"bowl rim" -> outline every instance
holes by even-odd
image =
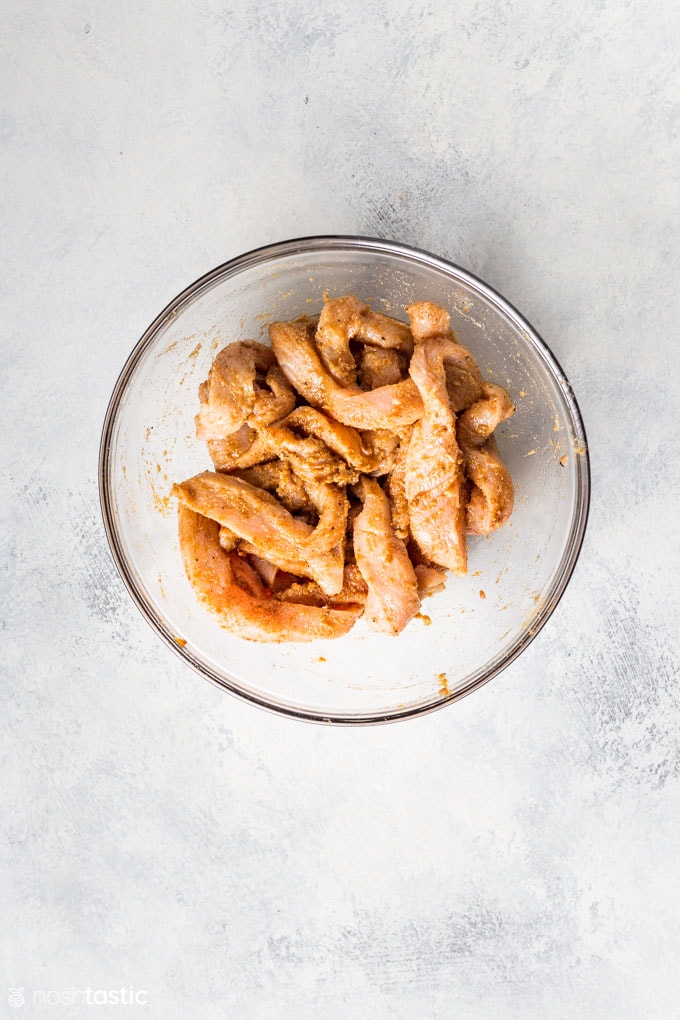
[[[148,326],[129,354],[118,376],[108,403],[101,434],[98,463],[99,500],[107,542],[117,570],[131,598],[149,625],[171,650],[196,671],[218,687],[245,702],[281,716],[310,722],[347,726],[374,725],[420,717],[454,703],[488,683],[514,662],[539,634],[561,600],[572,576],[582,549],[590,510],[591,478],[589,447],[581,411],[570,382],[555,355],[531,323],[498,291],[473,273],[450,260],[406,243],[360,235],[329,234],[298,237],[258,247],[229,259],[196,279],[173,298]],[[422,704],[389,712],[348,715],[323,713],[274,702],[242,689],[236,681],[217,676],[203,663],[176,642],[137,587],[131,574],[116,528],[108,482],[112,435],[121,398],[139,362],[158,334],[186,305],[215,283],[272,259],[315,251],[340,250],[344,248],[375,253],[385,252],[431,266],[468,282],[518,326],[539,355],[559,388],[566,402],[575,439],[578,443],[576,499],[565,550],[549,591],[539,610],[518,636],[506,653],[491,660],[480,675],[475,675],[458,691]]]

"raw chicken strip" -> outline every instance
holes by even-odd
[[[342,586],[343,549],[338,538],[333,544],[333,535],[338,529],[344,536],[344,522],[339,530],[335,505],[329,509],[332,519],[328,521],[321,519],[316,529],[302,521],[297,520],[269,493],[253,486],[239,478],[213,472],[204,472],[173,487],[170,493],[191,509],[215,521],[251,545],[259,555],[284,569],[292,562],[302,559],[308,564],[308,573],[329,594],[335,594]],[[330,542],[325,549],[318,547]]]
[[[313,435],[301,436],[288,427],[285,420],[266,427],[260,433],[260,439],[267,447],[270,456],[275,456],[288,461],[292,469],[301,480],[316,483],[323,482],[344,485],[356,482],[358,477],[358,471],[350,466],[321,439]]]
[[[367,585],[356,564],[345,564],[343,587],[335,596],[326,596],[315,581],[299,582],[296,578],[287,587],[277,593],[277,598],[286,601],[291,601],[308,605],[331,605],[364,604],[368,593]]]
[[[418,588],[421,599],[442,590],[445,585],[446,579],[446,571],[440,568],[423,564],[416,564],[415,571],[418,583]]]
[[[406,455],[405,490],[408,503],[411,533],[422,553],[436,564],[447,568],[458,574],[465,574],[467,567],[467,554],[465,536],[465,498],[462,456],[456,439],[455,416],[450,407],[446,387],[445,363],[448,357],[458,358],[457,345],[448,338],[438,337],[420,341],[416,346],[409,371],[421,394],[425,410],[423,418],[415,424]]]
[[[278,570],[296,577],[313,578],[313,572],[306,558],[296,553],[292,550],[286,555],[279,546],[274,552],[268,552],[269,558],[267,562]],[[257,559],[264,559],[263,550],[258,546],[245,540],[237,539],[234,546],[230,541],[224,542],[222,537],[227,529],[220,527],[220,545],[227,551],[237,550],[241,554],[249,556],[253,562]],[[342,567],[342,556],[338,553],[340,567]],[[333,558],[336,554],[336,550],[331,550]],[[331,594],[336,595],[337,591]]]
[[[313,552],[324,552],[335,547],[344,540],[349,508],[349,501],[345,489],[340,486],[306,481],[305,487],[311,500],[318,512],[318,522],[306,544],[305,549],[308,556]]]
[[[355,471],[353,477],[345,479],[349,484],[357,481],[356,473],[371,473],[383,467],[391,449],[396,445],[396,441],[392,443],[388,437],[392,435],[386,431],[367,432],[363,435],[356,429],[336,421],[317,409],[309,406],[303,406],[297,408],[271,429],[285,428],[309,437],[316,437]]]
[[[466,474],[471,483],[470,497],[466,510],[468,533],[487,534],[503,525],[511,515],[514,504],[514,488],[510,474],[500,457],[493,433],[499,424],[513,415],[515,410],[514,404],[506,391],[496,384],[484,383],[481,399],[469,407],[460,417],[457,423],[457,436],[464,458]]]
[[[214,358],[207,381],[199,389],[201,409],[196,419],[197,437],[205,439],[222,439],[233,434],[245,423],[266,424],[288,413],[295,406],[296,398],[288,382],[276,363],[276,359],[270,348],[256,341],[246,340],[229,344]],[[266,388],[259,384],[257,374],[264,375]]]
[[[207,440],[208,451],[214,466],[219,471],[226,471],[236,468],[248,468],[267,460],[271,459],[272,455],[268,446],[257,431],[244,423],[236,432],[224,438],[215,438]]]
[[[287,462],[280,460],[257,466],[239,473],[238,477],[259,489],[273,493],[289,512],[314,511],[318,516],[318,523],[304,544],[305,556],[314,551],[323,552],[336,546],[343,541],[347,525],[349,501],[345,490],[335,485],[318,483],[311,480],[301,481],[290,468]]]
[[[356,386],[341,387],[325,369],[310,333],[312,326],[303,322],[273,323],[269,329],[272,345],[282,370],[290,382],[309,403],[324,410],[337,420],[358,429],[397,429],[418,419],[423,411],[422,402],[417,389],[410,378],[399,383],[365,392]]]
[[[483,393],[483,378],[477,362],[467,350],[456,343],[457,357],[452,356],[445,364],[446,386],[451,409],[457,414],[465,410],[482,397]]]
[[[445,307],[427,301],[413,303],[405,308],[409,317],[412,335],[416,343],[432,337],[441,337],[452,338],[450,327],[450,315]]]
[[[514,415],[515,407],[508,393],[501,387],[492,383],[483,383],[481,399],[472,404],[459,418],[457,424],[457,439],[462,448],[479,447],[491,436],[498,425],[503,421]]]
[[[468,350],[457,343],[456,338],[450,327],[450,315],[446,309],[430,302],[420,302],[408,306],[406,310],[410,318],[412,333],[417,342],[436,337],[446,338],[452,342],[445,363],[446,387],[451,408],[457,415],[483,396],[483,379],[481,371],[475,359]]]
[[[298,641],[336,638],[348,632],[362,611],[360,605],[337,608],[318,607],[278,601],[270,596],[259,596],[241,587],[237,580],[238,575],[243,580],[242,565],[238,565],[238,553],[227,553],[220,547],[218,539],[219,524],[197,513],[180,503],[178,508],[180,546],[187,577],[202,601],[218,614],[225,628],[246,639],[265,642]]]
[[[417,578],[404,543],[396,536],[392,527],[389,501],[376,480],[364,477],[356,488],[364,504],[354,524],[354,549],[357,565],[368,587],[365,609],[366,617],[372,629],[393,634],[399,634],[418,611],[420,606]]]
[[[292,513],[297,513],[309,508],[310,504],[308,494],[299,478],[295,474],[286,460],[274,460],[237,471],[237,476],[258,488],[263,489],[271,493]]]
[[[390,503],[392,522],[395,533],[402,541],[407,541],[410,533],[409,520],[409,509],[406,491],[407,454],[414,426],[410,426],[405,429],[401,437],[392,468],[387,481],[387,493]]]
[[[316,344],[324,366],[335,381],[342,386],[353,386],[356,382],[356,364],[349,345],[351,339],[359,339],[378,346],[411,353],[413,342],[408,326],[384,315],[372,311],[369,306],[361,302],[352,294],[339,298],[326,300],[319,318],[316,334]]]
[[[396,350],[364,345],[358,355],[358,369],[360,386],[365,390],[372,390],[382,386],[395,384],[405,379],[407,362],[403,354]]]
[[[511,515],[514,504],[514,489],[510,473],[500,457],[494,436],[492,434],[480,448],[471,447],[464,451],[466,473],[472,484],[469,501],[466,508],[466,525],[468,533],[486,535],[502,526]]]

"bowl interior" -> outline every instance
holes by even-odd
[[[142,337],[124,369],[113,396],[103,436],[101,485],[104,516],[114,555],[130,592],[161,636],[210,679],[265,706],[305,717],[345,722],[396,718],[427,710],[462,694],[495,674],[528,643],[552,611],[568,579],[580,547],[587,509],[588,469],[584,432],[568,383],[542,342],[514,309],[469,274],[434,257],[399,246],[355,239],[286,243],[244,257],[214,271],[178,297]],[[405,320],[404,305],[424,298],[447,305],[458,340],[474,353],[486,377],[506,387],[516,403],[516,415],[497,431],[498,444],[515,482],[516,506],[509,524],[489,537],[470,540],[468,577],[449,577],[445,591],[423,601],[421,613],[397,639],[372,633],[361,619],[347,637],[338,640],[303,644],[259,645],[232,636],[198,604],[182,568],[177,539],[176,508],[168,495],[171,484],[212,466],[204,444],[194,436],[198,384],[205,378],[214,354],[228,342],[242,338],[267,339],[267,323],[320,311],[326,291],[335,296],[351,292],[387,313]]]

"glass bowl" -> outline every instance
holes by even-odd
[[[134,601],[158,634],[186,663],[227,691],[249,702],[294,717],[331,723],[360,724],[409,718],[453,702],[498,674],[524,650],[548,620],[572,575],[584,535],[589,501],[589,465],[585,433],[574,394],[557,361],[532,327],[506,300],[468,272],[436,256],[398,243],[368,238],[330,236],[287,241],[249,252],[209,272],[178,295],[146,330],[129,357],[115,386],[104,422],[99,463],[100,496],[105,527],[115,562]],[[230,635],[199,603],[184,573],[178,545],[175,503],[169,497],[170,485],[211,467],[205,444],[194,437],[199,388],[218,349],[240,337],[266,340],[268,322],[320,312],[325,291],[334,296],[352,292],[378,310],[405,320],[404,305],[426,299],[447,306],[458,341],[474,353],[486,378],[506,387],[516,404],[516,415],[497,430],[498,446],[515,482],[516,502],[511,521],[489,537],[470,537],[468,576],[449,577],[445,590],[423,601],[421,613],[398,637],[375,634],[361,619],[344,638],[300,644],[257,644]]]

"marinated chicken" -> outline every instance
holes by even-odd
[[[467,566],[467,551],[465,535],[465,515],[463,459],[457,442],[455,417],[448,400],[444,364],[452,341],[438,337],[424,340],[418,344],[410,365],[410,371],[423,400],[424,414],[415,425],[407,448],[404,481],[411,533],[420,550],[433,561],[457,573],[465,574]]]
[[[410,378],[366,392],[356,385],[344,386],[338,383],[326,368],[314,341],[312,325],[301,322],[271,324],[269,331],[273,349],[283,372],[296,390],[308,403],[323,410],[339,422],[360,429],[396,429],[415,421],[423,414],[422,402],[417,389]]]
[[[319,606],[276,599],[254,583],[254,573],[236,552],[226,553],[219,544],[217,522],[179,503],[179,537],[186,573],[199,598],[219,614],[223,626],[244,638],[256,641],[309,641],[320,638],[336,638],[348,632],[362,611],[362,605],[357,603],[340,606]],[[243,569],[248,570],[249,583],[244,583]]]
[[[187,575],[198,596],[230,631],[248,640],[275,642],[336,638],[348,632],[362,614],[372,630],[398,635],[419,612],[421,600],[443,588],[449,571],[461,575],[467,570],[467,535],[487,535],[506,522],[513,509],[513,484],[495,441],[495,428],[515,412],[511,398],[501,387],[485,380],[472,354],[456,342],[447,309],[428,301],[407,306],[408,324],[379,313],[353,295],[327,299],[318,318],[270,324],[271,347],[249,339],[231,343],[218,353],[200,390],[197,435],[205,440],[213,467],[172,487],[178,503],[180,546]]]
[[[368,591],[365,607],[365,613],[369,623],[376,630],[398,634],[420,609],[420,600],[416,573],[404,543],[394,532],[388,498],[375,479],[364,477],[357,488],[364,507],[354,521],[353,542],[357,565],[367,585]]]

